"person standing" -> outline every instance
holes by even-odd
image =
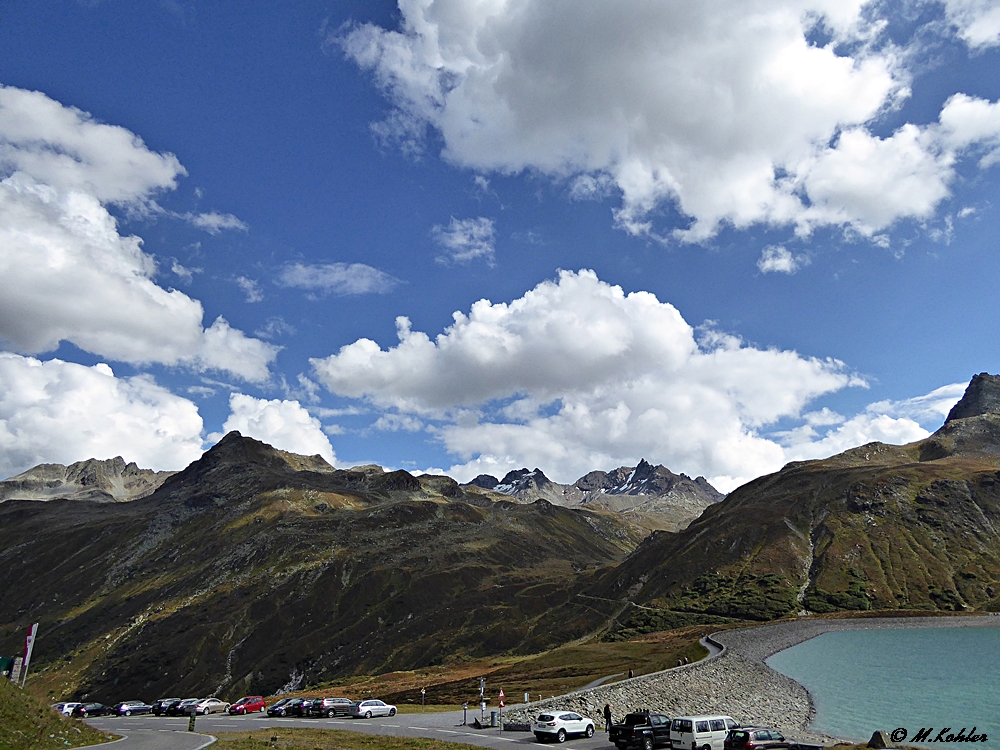
[[[612,723],[612,715],[610,705],[606,703],[603,711],[606,725],[606,732],[610,732],[610,730]]]

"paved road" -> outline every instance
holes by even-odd
[[[121,736],[122,739],[100,746],[115,750],[200,750],[215,742],[215,737],[199,732],[195,733],[158,727],[144,727],[131,725],[130,719],[123,719],[120,724],[113,719],[95,718],[87,722],[103,731],[108,731]]]
[[[271,727],[280,735],[281,728],[302,727],[336,729],[395,736],[432,738],[497,749],[512,750],[518,746],[539,746],[531,732],[501,732],[497,729],[478,730],[462,725],[462,711],[440,713],[406,714],[367,720],[337,719],[280,719],[263,716],[235,717],[216,715],[196,718],[196,731],[205,735],[216,735],[228,732],[247,732]],[[124,742],[108,747],[112,750],[194,750],[201,744],[193,740],[188,744],[180,744],[180,740],[192,737],[186,732],[188,718],[135,716],[130,717],[89,719],[88,723],[101,730],[129,735],[129,741],[143,741],[152,738],[169,744],[134,744],[126,746]],[[572,739],[568,742],[574,750],[615,750],[601,730],[601,722],[595,721],[598,732],[593,738]],[[479,714],[469,711],[468,717],[470,724]],[[198,735],[201,742],[211,742],[211,737]],[[178,738],[178,744],[170,744],[170,737]]]

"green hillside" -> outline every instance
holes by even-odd
[[[100,743],[116,738],[107,736],[80,721],[64,718],[33,696],[15,686],[5,678],[0,678],[0,750],[55,750],[59,748],[78,747]]]
[[[818,613],[848,610],[1000,610],[1000,413],[995,412],[1000,376],[978,375],[943,427],[929,438],[903,447],[872,443],[824,460],[797,462],[739,488],[678,534],[658,533],[647,539],[625,563],[601,580],[593,592],[612,598],[625,596],[669,610],[765,620],[805,610]]]

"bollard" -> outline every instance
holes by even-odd
[[[196,714],[192,713],[189,718],[188,729],[187,731],[194,732],[195,726],[195,715]]]

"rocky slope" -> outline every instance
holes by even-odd
[[[66,498],[104,502],[115,502],[128,501],[147,496],[157,489],[174,472],[158,472],[140,468],[134,463],[126,463],[120,456],[106,460],[89,459],[66,466],[59,464],[41,464],[23,473],[0,482],[0,502],[12,499],[35,500],[49,500],[57,498]]]
[[[1000,376],[977,375],[942,427],[927,439],[900,447],[873,442],[825,460],[791,463],[775,474],[755,479],[709,509],[681,533],[655,533],[613,573],[604,578],[590,593],[615,598],[624,598],[669,609],[765,619],[804,609],[819,612],[847,609],[881,609],[1000,610]]]
[[[551,482],[539,468],[510,471],[501,481],[489,475],[480,475],[468,484],[510,496],[521,502],[532,502],[540,498],[565,507],[581,507],[598,508],[642,518],[653,528],[676,531],[685,527],[708,507],[725,497],[703,477],[692,479],[683,474],[675,474],[662,465],[653,466],[642,459],[636,467],[620,467],[609,472],[593,471],[568,485]]]
[[[639,540],[611,514],[561,508],[542,501],[528,504],[499,501],[480,488],[461,488],[451,478],[384,472],[376,467],[341,472],[313,458],[287,454],[233,432],[196,462],[168,479],[150,496],[124,504],[10,500],[0,505],[0,589],[5,595],[0,617],[0,654],[16,649],[27,623],[41,622],[33,663],[35,684],[60,696],[73,695],[107,701],[135,695],[271,693],[297,682],[313,683],[347,674],[414,668],[457,656],[541,650],[601,629],[618,605],[575,597],[603,568],[620,562]]]

